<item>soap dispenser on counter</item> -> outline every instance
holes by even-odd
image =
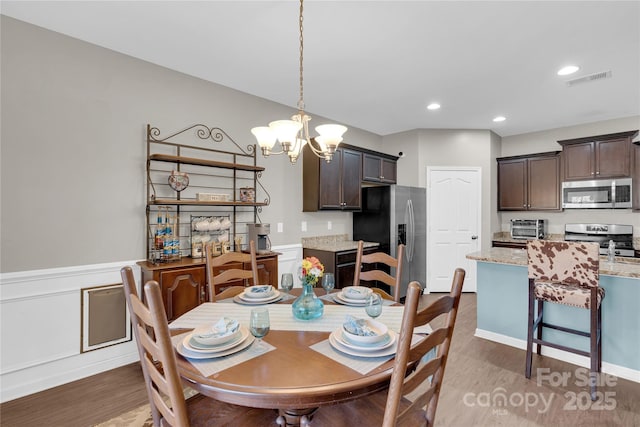
[[[615,261],[615,243],[613,240],[609,240],[609,243],[607,253],[607,259],[609,263],[614,263]]]

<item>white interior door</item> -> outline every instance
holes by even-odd
[[[467,254],[480,249],[481,199],[481,168],[454,168],[434,167],[427,170],[427,239],[428,243],[427,258],[427,292],[446,292],[450,291],[453,274],[457,267],[465,268],[466,274],[463,292],[476,292],[476,263],[465,258]]]

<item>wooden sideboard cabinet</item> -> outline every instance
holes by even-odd
[[[204,265],[189,258],[184,258],[179,261],[171,263],[155,265],[149,262],[138,262],[141,268],[142,286],[149,280],[156,280],[160,286],[164,305],[168,320],[171,321],[207,300],[206,287],[206,277]],[[142,294],[144,300],[144,292]]]
[[[560,161],[559,152],[549,152],[531,155],[517,156],[498,158],[498,210],[560,210]]]
[[[631,176],[631,163],[632,147],[631,140],[639,131],[632,131],[573,139],[557,141],[563,148],[563,158],[564,180],[577,180],[627,177]]]
[[[209,300],[206,275],[206,266],[204,260],[185,257],[178,261],[168,263],[156,264],[146,261],[137,262],[141,268],[143,284],[150,280],[154,280],[159,283],[168,320],[172,321],[188,311]],[[269,284],[278,288],[278,253],[274,253],[259,255],[257,257],[259,284]],[[239,285],[253,286],[252,279],[245,284],[238,281],[216,286],[215,290],[216,294],[230,286]],[[222,272],[226,268],[236,268],[251,269],[250,264],[231,263],[217,269]]]

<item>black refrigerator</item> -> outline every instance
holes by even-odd
[[[426,188],[393,185],[389,186],[366,187],[362,189],[362,210],[353,213],[353,239],[380,243],[381,250],[395,257],[399,243],[405,244],[400,296],[405,297],[408,283],[415,280],[424,288],[426,284]]]

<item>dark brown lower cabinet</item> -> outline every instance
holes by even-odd
[[[340,289],[353,284],[353,282],[357,252],[356,250],[336,251],[330,251],[304,248],[303,251],[303,257],[313,256],[317,257],[324,266],[326,272],[334,273],[335,277],[335,288]],[[379,250],[378,247],[364,248],[365,254],[376,252]]]
[[[502,241],[494,241],[496,240],[492,241],[492,246],[495,247],[507,248],[520,249],[525,249],[526,247],[526,240],[520,241],[522,242]]]

